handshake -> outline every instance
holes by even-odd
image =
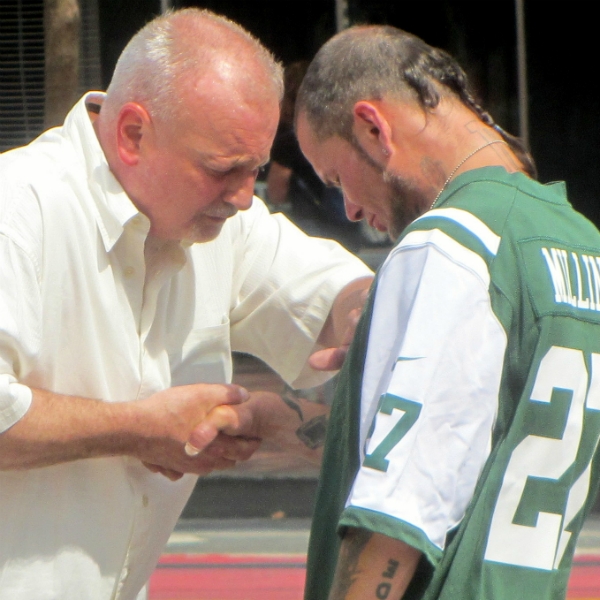
[[[282,395],[265,391],[249,392],[238,385],[197,384],[172,388],[156,394],[145,400],[128,403],[138,405],[157,430],[155,434],[144,432],[139,449],[134,455],[141,459],[146,467],[173,480],[179,479],[184,473],[207,474],[212,471],[231,468],[239,461],[247,460],[265,439],[280,450],[296,455],[316,464],[321,462],[329,409],[327,405],[301,398],[292,392]]]
[[[148,432],[141,441],[137,455],[148,469],[162,474],[172,480],[177,480],[185,473],[204,475],[212,471],[231,468],[239,461],[248,460],[259,446],[264,435],[261,429],[261,406],[267,400],[277,402],[279,395],[268,392],[255,392],[251,395],[245,388],[236,385],[206,384],[195,384],[171,388],[155,394],[147,399],[135,403],[155,432]]]

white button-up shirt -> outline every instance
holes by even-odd
[[[171,242],[156,246],[145,259],[144,252],[149,220],[135,208],[109,169],[86,111],[86,96],[72,109],[63,127],[50,130],[28,146],[0,155],[0,431],[4,431],[26,414],[31,399],[29,386],[117,403],[142,398],[173,385],[201,382],[230,382],[232,349],[257,354],[294,386],[307,387],[322,380],[305,365],[335,295],[350,280],[370,273],[366,267],[335,243],[308,238],[283,217],[270,215],[262,202],[256,198],[251,209],[228,219],[216,241],[186,247]],[[0,473],[0,599],[102,600],[139,598],[164,545],[197,480],[189,475],[174,483],[145,469],[139,461],[122,456],[75,461],[44,468]]]

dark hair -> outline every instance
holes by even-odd
[[[362,99],[380,99],[389,94],[416,99],[423,108],[431,109],[437,106],[443,94],[449,91],[478,116],[483,122],[497,131],[508,144],[522,164],[525,172],[534,179],[538,174],[533,159],[520,139],[503,130],[475,99],[469,87],[466,74],[457,62],[444,50],[432,47],[416,36],[390,26],[356,26],[334,36],[320,49],[307,71],[297,96],[296,113],[304,112],[318,138],[322,140],[335,135],[352,142],[352,110],[355,103]]]
[[[284,81],[284,93],[281,108],[281,121],[287,123],[291,126],[293,124],[296,98],[301,84],[309,65],[309,61],[305,60],[300,60],[292,63],[285,67],[283,79]]]

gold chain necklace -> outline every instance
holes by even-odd
[[[430,210],[433,208],[445,189],[448,184],[451,180],[460,167],[468,160],[477,153],[483,149],[493,144],[500,143],[506,144],[508,145],[506,141],[502,140],[494,140],[484,144],[473,151],[460,161],[456,167],[452,171],[446,180],[430,206]]]

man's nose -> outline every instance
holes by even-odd
[[[364,218],[364,214],[362,208],[351,201],[345,193],[343,193],[344,205],[347,216],[349,220],[354,222],[362,220]]]
[[[249,174],[238,179],[232,187],[230,192],[225,196],[224,201],[234,206],[239,210],[246,210],[250,208],[252,204],[252,200],[254,193],[254,187],[256,179],[256,174]]]

